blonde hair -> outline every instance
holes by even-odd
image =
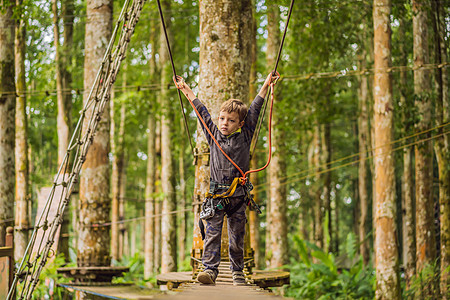
[[[243,121],[245,118],[247,114],[248,110],[247,105],[242,102],[241,100],[237,99],[230,99],[226,101],[221,105],[220,111],[229,112],[227,113],[237,112],[239,116],[239,122]]]

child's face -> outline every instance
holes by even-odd
[[[237,112],[233,112],[229,113],[225,111],[220,111],[219,116],[219,122],[218,127],[220,132],[224,135],[228,135],[234,132],[238,129],[242,127],[244,123],[244,121],[239,122],[239,116]]]

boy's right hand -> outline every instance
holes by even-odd
[[[177,75],[176,77],[173,77],[174,82],[176,86],[188,99],[193,100],[197,97],[195,95],[193,92],[188,85],[187,85],[182,77]]]
[[[185,87],[185,83],[183,78],[181,76],[177,75],[173,77],[173,80],[175,84],[178,89],[183,89]]]

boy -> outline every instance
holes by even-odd
[[[250,145],[257,122],[259,114],[270,83],[276,79],[271,72],[267,77],[260,91],[248,109],[244,103],[237,99],[230,99],[223,103],[220,110],[217,127],[213,122],[207,109],[194,94],[190,88],[184,83],[182,78],[178,75],[176,85],[188,99],[194,99],[192,102],[216,140],[224,151],[245,173],[249,168]],[[218,274],[218,267],[220,263],[221,243],[221,235],[224,217],[227,213],[228,221],[229,251],[230,267],[232,271],[233,283],[238,286],[246,283],[243,271],[244,265],[244,239],[246,219],[246,205],[244,205],[245,192],[243,186],[238,185],[233,195],[224,201],[224,209],[215,209],[213,216],[207,219],[206,234],[202,262],[205,267],[204,271],[198,274],[197,280],[204,284],[214,284]],[[240,173],[223,154],[214,142],[202,123],[201,125],[210,147],[210,194],[220,194],[226,191],[235,177],[241,177]]]

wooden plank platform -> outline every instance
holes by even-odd
[[[128,284],[101,285],[97,286],[92,285],[90,286],[85,285],[63,284],[59,284],[57,285],[67,289],[68,291],[73,292],[79,291],[90,295],[99,297],[105,299],[115,299],[120,300],[125,299],[129,299],[144,300],[153,299],[162,292],[154,289],[142,288],[134,285]]]
[[[184,284],[174,292],[172,294],[156,296],[155,299],[159,299],[163,300],[168,299],[174,299],[199,300],[203,299],[212,300],[241,300],[258,299],[262,300],[269,299],[282,299],[282,297],[277,296],[266,290],[262,289],[255,285],[237,286],[233,286],[232,283],[217,283],[214,285],[207,285],[196,283],[192,283],[188,284]]]

